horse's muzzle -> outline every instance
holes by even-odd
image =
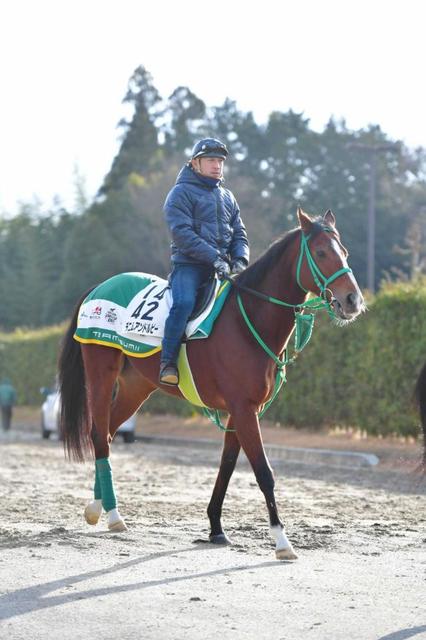
[[[333,296],[331,303],[336,314],[340,319],[348,321],[354,320],[361,312],[365,310],[365,305],[363,297],[361,293],[356,291],[352,291],[344,296],[340,297]]]

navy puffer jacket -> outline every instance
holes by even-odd
[[[172,238],[172,263],[192,263],[213,264],[219,256],[232,260],[241,259],[248,263],[249,257],[249,248],[246,230],[240,216],[239,207],[231,191],[222,187],[220,181],[197,174],[189,165],[184,165],[177,178],[176,184],[169,193],[165,201],[164,210],[167,222]]]

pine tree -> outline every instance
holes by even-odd
[[[124,186],[131,175],[136,174],[143,177],[157,168],[160,157],[160,150],[156,121],[160,114],[161,97],[152,82],[152,77],[142,65],[135,70],[129,82],[128,90],[123,102],[132,105],[134,109],[134,113],[130,122],[123,119],[119,122],[119,128],[123,131],[120,149],[112,164],[111,170],[107,175],[98,194],[105,195],[111,191],[118,190]]]
[[[180,86],[172,93],[168,99],[165,111],[163,113],[164,123],[163,127],[165,142],[165,148],[168,153],[173,152],[183,153],[187,150],[191,149],[199,132],[198,129],[205,116],[206,108],[204,102],[186,87]]]

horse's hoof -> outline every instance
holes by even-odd
[[[123,519],[120,519],[116,521],[108,524],[108,529],[112,532],[120,532],[127,531],[128,529]]]
[[[275,552],[276,558],[279,560],[296,560],[298,557],[296,553],[294,551],[292,547],[288,547],[281,549],[277,549]]]
[[[209,541],[213,544],[220,545],[227,545],[231,544],[231,541],[225,533],[221,533],[221,534],[214,535],[210,535],[209,537]]]
[[[102,512],[102,505],[97,504],[97,500],[92,502],[88,503],[84,511],[84,515],[86,522],[90,525],[96,525],[98,522]]]

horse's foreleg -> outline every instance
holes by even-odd
[[[254,471],[258,485],[264,495],[269,515],[270,527],[270,531],[276,545],[276,557],[279,559],[296,559],[297,557],[292,546],[285,533],[283,525],[279,517],[274,492],[275,480],[264,449],[258,419],[256,412],[249,408],[244,407],[237,410],[233,413],[234,422],[237,432],[238,439]]]
[[[240,450],[240,444],[235,432],[226,431],[225,435],[222,456],[218,474],[210,502],[208,506],[207,512],[210,522],[211,530],[209,538],[212,543],[219,544],[229,544],[230,540],[223,531],[221,521],[222,508],[228,485],[236,464]],[[227,428],[233,428],[231,417],[227,424]]]

